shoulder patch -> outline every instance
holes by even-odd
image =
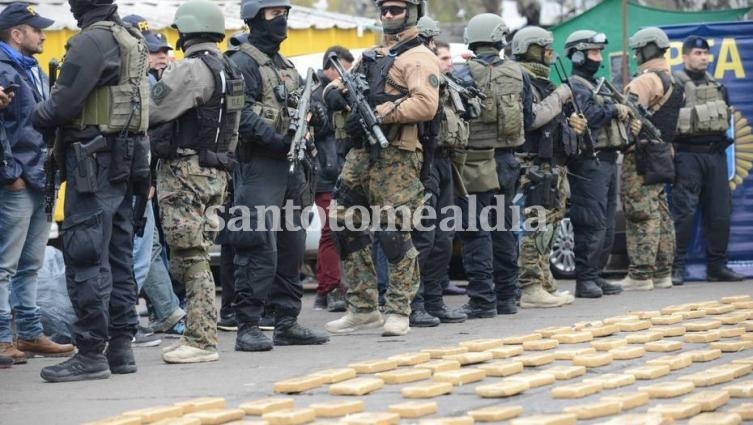
[[[430,85],[434,88],[438,88],[439,86],[439,80],[437,76],[433,74],[432,73],[429,77],[429,81]]]
[[[159,105],[164,99],[172,90],[168,85],[161,81],[153,86],[151,93],[152,99],[154,100],[155,104]]]

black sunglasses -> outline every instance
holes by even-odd
[[[393,16],[398,16],[402,14],[406,11],[407,7],[399,6],[383,6],[380,8],[381,16],[386,16],[388,12]]]

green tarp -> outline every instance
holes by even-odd
[[[554,51],[564,56],[564,46],[567,36],[577,30],[586,29],[606,33],[609,43],[603,53],[605,67],[597,75],[612,77],[613,81],[619,80],[621,69],[622,33],[622,0],[606,0],[578,16],[549,29],[554,33]],[[715,22],[740,20],[751,8],[690,12],[657,9],[628,3],[627,30],[628,37],[643,27],[688,23]],[[631,56],[630,69],[631,75],[636,69],[635,63]],[[569,61],[565,60],[569,73]],[[673,49],[675,54],[679,54],[678,49]]]

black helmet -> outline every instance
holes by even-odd
[[[84,14],[90,10],[99,6],[109,5],[113,4],[114,0],[68,0],[71,12],[79,24],[81,24],[81,19]]]

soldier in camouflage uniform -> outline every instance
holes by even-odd
[[[424,189],[419,177],[422,165],[421,144],[419,136],[420,123],[433,120],[438,110],[440,72],[436,56],[419,41],[416,25],[423,12],[423,4],[418,0],[378,0],[384,32],[383,44],[364,53],[361,62],[353,68],[366,76],[370,87],[370,102],[375,105],[375,113],[383,122],[382,128],[390,143],[385,149],[371,146],[356,114],[349,115],[345,125],[355,147],[348,154],[335,191],[336,207],[334,211],[339,229],[332,229],[343,263],[343,273],[349,286],[347,295],[348,313],[340,319],[327,323],[326,329],[333,333],[347,333],[360,329],[378,327],[384,323],[383,336],[405,335],[409,329],[410,304],[419,286],[418,252],[411,241],[409,218],[398,211],[395,223],[388,223],[388,215],[399,209],[411,214],[420,204]],[[371,255],[371,240],[363,227],[343,226],[350,221],[358,225],[367,218],[358,209],[364,212],[371,207],[387,208],[374,221],[379,220],[379,229],[374,236],[379,240],[390,263],[384,322],[377,308],[378,296],[375,270]],[[344,110],[346,102],[341,93],[341,80],[336,80],[325,89],[325,99],[332,110]]]
[[[177,28],[180,36],[178,44],[184,51],[186,58],[169,66],[153,89],[150,111],[153,150],[160,159],[157,177],[158,198],[162,225],[170,252],[170,270],[173,277],[185,285],[187,302],[186,330],[179,343],[162,351],[163,361],[170,363],[192,363],[218,360],[215,297],[215,285],[209,262],[209,250],[216,236],[206,213],[209,207],[223,205],[232,153],[236,147],[240,107],[243,103],[242,76],[220,52],[215,44],[224,38],[224,18],[220,9],[208,0],[190,0],[177,9],[173,26]]]

